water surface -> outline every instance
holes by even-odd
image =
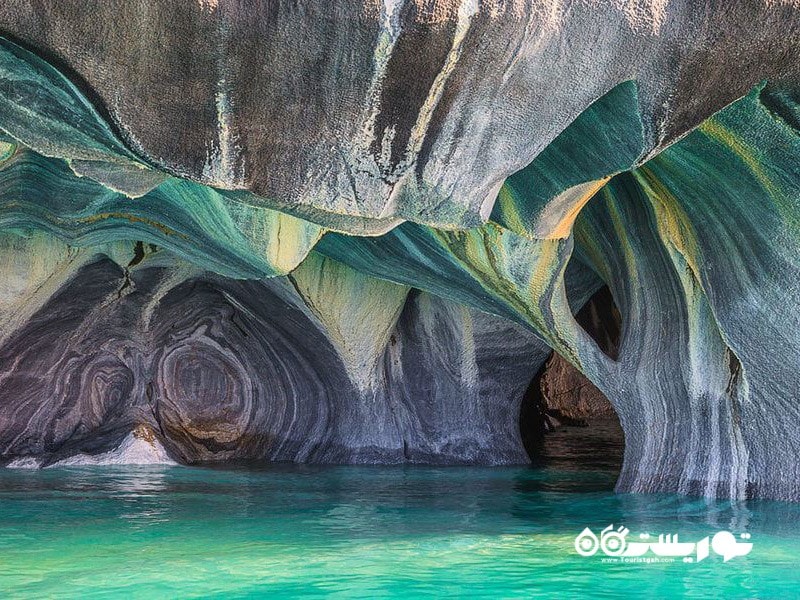
[[[780,597],[796,597],[800,559],[800,506],[774,502],[731,503],[666,495],[614,495],[612,489],[618,457],[608,449],[577,456],[558,455],[537,468],[389,467],[244,466],[220,468],[154,467],[76,467],[36,471],[0,470],[0,597],[278,597],[283,596],[410,597],[426,594],[490,597]],[[714,554],[701,563],[634,564],[604,563],[599,555],[584,559],[574,551],[574,538],[586,526],[598,531],[610,523],[626,525],[633,533],[678,533],[683,541],[696,541],[721,529],[751,533],[752,553],[726,563]]]

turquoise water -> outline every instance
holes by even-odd
[[[483,597],[756,597],[797,598],[800,573],[800,506],[769,501],[737,504],[671,496],[613,495],[614,461],[582,461],[556,460],[539,467],[495,468],[242,466],[237,468],[101,467],[24,471],[0,470],[0,597],[249,597],[270,596],[412,597],[426,594]],[[574,551],[574,539],[587,525],[597,532],[610,523],[626,525],[633,533],[678,533],[683,541],[696,541],[721,529],[751,533],[752,551],[727,563],[714,553],[702,563],[637,564],[605,563],[598,555],[584,559]]]

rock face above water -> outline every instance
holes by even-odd
[[[528,364],[542,361],[547,348],[521,326],[399,285],[366,278],[330,260],[313,256],[290,277],[248,282],[181,271],[171,258],[160,264],[123,269],[107,258],[95,257],[4,344],[0,357],[2,412],[0,423],[3,456],[37,456],[49,465],[73,454],[107,451],[133,430],[144,427],[178,460],[185,462],[262,458],[279,461],[347,462],[521,463],[526,460],[517,424],[522,394],[528,382]],[[346,296],[341,306],[329,305],[329,287]],[[359,298],[366,284],[371,297]]]
[[[710,6],[691,0],[535,0],[341,0],[333,3],[209,0],[141,0],[92,4],[74,0],[45,0],[37,3],[7,2],[0,9],[0,31],[56,64],[90,99],[132,152],[154,168],[220,188],[247,192],[251,203],[289,211],[347,231],[384,230],[402,218],[447,228],[479,225],[490,214],[503,179],[524,167],[593,102],[624,81],[638,81],[636,104],[642,127],[638,150],[621,169],[662,148],[767,77],[780,83],[798,74],[795,50],[800,40],[794,3],[741,0]],[[109,169],[97,170],[94,156],[78,168],[109,182]]]
[[[794,2],[735,1],[716,6],[678,0],[509,2],[392,0],[315,3],[142,0],[99,4],[47,1],[0,5],[0,458],[13,465],[138,460],[193,462],[254,458],[315,462],[515,463],[528,461],[519,427],[523,395],[547,358],[589,379],[614,407],[626,436],[625,460],[617,489],[800,500],[800,375],[800,61],[800,10]],[[584,320],[581,308],[601,288],[612,297],[617,316]],[[621,325],[613,344],[607,336],[611,320]]]

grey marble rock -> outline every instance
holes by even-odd
[[[95,3],[73,0],[14,0],[0,4],[0,457],[11,466],[112,462],[192,462],[249,459],[314,462],[507,464],[527,461],[520,425],[524,393],[550,353],[607,397],[625,433],[625,456],[617,490],[800,500],[800,369],[800,8],[796,0],[339,0],[332,2],[253,0],[136,0]],[[606,285],[618,307],[621,330],[613,345],[577,317],[586,301]]]
[[[134,431],[165,448],[169,456],[183,463],[257,458],[278,461],[353,463],[398,462],[508,464],[528,461],[518,433],[521,395],[547,353],[546,347],[518,326],[436,297],[365,277],[328,259],[314,271],[321,280],[346,278],[400,292],[400,310],[392,310],[385,342],[358,365],[345,365],[350,358],[337,344],[338,339],[311,310],[312,302],[288,278],[243,282],[210,275],[174,275],[179,270],[147,262],[128,269],[99,254],[65,283],[35,315],[10,336],[0,352],[0,455],[8,462],[32,457],[44,466],[80,455],[91,465],[91,456],[111,452]],[[499,343],[499,332],[513,342]],[[365,342],[372,343],[371,332],[364,333]]]
[[[13,1],[0,5],[0,33],[45,57],[71,78],[113,124],[126,143],[144,162],[163,170],[224,189],[253,192],[250,201],[287,210],[336,229],[354,232],[377,231],[405,219],[448,228],[477,225],[488,218],[503,178],[528,165],[584,108],[623,81],[637,80],[645,137],[642,159],[669,144],[764,79],[796,82],[798,71],[795,49],[800,41],[796,6],[792,2],[664,0],[356,0],[280,2],[265,0],[150,0],[91,2],[80,0]],[[146,182],[133,185],[136,195]]]

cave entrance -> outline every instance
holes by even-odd
[[[621,467],[624,448],[624,438],[617,414],[606,396],[578,370],[553,351],[532,379],[523,397],[520,415],[520,433],[527,453],[534,465],[569,469],[612,470],[617,474]],[[602,351],[615,361],[618,355],[621,335],[621,316],[609,288],[605,286],[596,292],[576,315],[576,320],[594,339]]]

